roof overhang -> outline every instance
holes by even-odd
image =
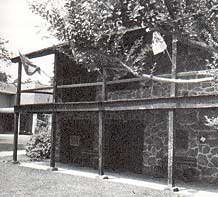
[[[16,90],[15,92],[9,91],[0,90],[0,94],[12,95],[16,95]]]
[[[61,47],[64,47],[68,45],[68,42],[64,42],[64,43],[56,45],[54,45],[50,47],[45,48],[38,50],[25,54],[26,57],[31,58],[35,58],[44,56],[53,54],[58,51],[56,50]],[[16,57],[11,58],[11,61],[14,63],[16,63],[20,61],[20,56],[16,56]]]

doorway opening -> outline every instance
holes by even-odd
[[[106,125],[106,142],[105,153],[106,151],[105,166],[106,168],[111,169],[115,171],[124,171],[136,173],[142,173],[143,157],[143,125],[141,121],[135,120],[121,121],[123,120],[113,120],[109,122],[111,123]]]

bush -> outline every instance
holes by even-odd
[[[51,137],[50,132],[46,131],[47,130],[43,130],[38,134],[36,134],[32,136],[26,146],[26,155],[32,159],[35,160],[41,160],[45,159],[50,158],[51,142]]]

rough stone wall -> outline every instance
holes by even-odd
[[[195,158],[197,162],[195,169],[199,180],[211,182],[218,182],[218,131],[212,128],[205,125],[205,116],[209,116],[209,117],[218,115],[218,111],[212,110],[181,110],[177,112],[177,127],[183,128],[185,131],[189,132],[189,138],[188,147],[187,151],[182,152],[182,154],[188,157]],[[177,153],[178,155],[178,150]]]
[[[146,126],[144,129],[144,136],[143,157],[143,174],[155,176],[158,176],[163,174],[163,161],[165,157],[167,157],[168,144],[167,125],[167,115],[165,111],[149,111],[145,114],[146,118]]]
[[[176,166],[176,174],[177,178],[182,179],[186,181],[193,181],[197,180],[210,182],[213,183],[218,182],[218,131],[212,128],[205,125],[205,116],[209,116],[209,117],[218,115],[218,111],[212,111],[203,109],[205,110],[176,110],[176,119],[175,126],[176,132],[187,132],[188,136],[188,145],[186,149],[180,149],[176,146],[175,150]],[[146,125],[144,131],[143,161],[143,173],[147,175],[158,176],[166,176],[167,170],[167,154],[168,146],[167,117],[167,111],[147,111],[145,115],[146,119]],[[180,139],[176,139],[176,143],[180,143]]]
[[[129,87],[128,86],[126,88],[122,90],[118,90],[108,91],[107,96],[108,100],[128,99],[145,98],[160,98],[169,97],[170,95],[170,84],[166,83],[162,83],[154,81],[153,82],[149,81],[147,82],[138,82],[138,84],[135,88]],[[204,82],[192,84],[177,84],[177,90],[176,95],[179,96],[192,96],[203,95],[214,94],[218,94],[218,83],[216,82],[212,81],[210,82]],[[180,77],[183,78],[199,78],[204,76],[197,75],[199,76],[192,75],[188,77]]]
[[[216,82],[212,81],[210,82],[204,82],[193,84],[181,84],[177,86],[177,95],[180,96],[193,96],[202,95],[217,94],[218,92],[218,83]]]
[[[165,83],[154,82],[148,81],[150,82],[139,82],[137,86],[137,88],[128,87],[128,84],[126,89],[120,90],[108,91],[107,95],[107,99],[110,100],[127,99],[146,98],[166,97],[169,97],[170,87],[170,85]]]
[[[180,170],[181,176],[194,176],[195,179],[213,182],[218,182],[218,131],[215,130],[205,125],[205,115],[211,116],[213,110],[176,110],[176,124],[175,128],[179,130],[180,129],[188,133],[188,146],[187,150],[176,150],[176,157],[181,156],[185,158],[193,159],[194,163],[196,160],[196,166],[192,166],[188,164],[177,165],[178,170]],[[115,119],[125,120],[132,119],[139,119],[144,121],[144,135],[143,158],[143,173],[146,174],[156,176],[166,173],[167,157],[168,143],[167,120],[167,111],[150,110],[145,112],[115,113],[106,114],[106,120]],[[169,97],[170,84],[154,82],[149,81],[147,82],[139,82],[135,88],[132,86],[117,90],[116,89],[107,91],[107,100],[144,98]],[[181,84],[177,86],[177,96],[187,96],[202,95],[218,93],[218,85],[214,82],[203,82],[205,83],[193,84]],[[94,137],[93,150],[97,152],[98,150],[98,124],[96,121],[96,127]],[[60,137],[61,125],[57,132],[57,147],[60,147]],[[81,117],[76,116],[75,118],[85,119],[85,116],[90,116],[82,114]],[[97,92],[96,100],[100,99],[99,95]],[[62,121],[64,117],[62,116],[58,121],[58,122]],[[218,112],[213,115],[217,116]],[[205,138],[204,142],[201,141]]]
[[[176,149],[176,157],[180,157],[192,159],[197,164],[194,166],[187,164],[180,164],[176,166],[176,174],[178,178],[188,180],[199,180],[211,182],[218,182],[218,131],[205,125],[205,117],[206,115],[210,117],[214,115],[218,114],[216,110],[212,115],[211,110],[176,110],[176,120],[175,127],[177,130],[181,130],[188,133],[188,145],[187,149],[183,150]],[[143,112],[142,111],[133,113],[129,112],[121,113],[114,112],[106,114],[106,120],[140,120],[144,129],[143,161],[143,168],[142,170],[143,174],[155,176],[166,176],[167,170],[166,165],[167,167],[168,142],[167,119],[167,111],[154,110]],[[57,161],[60,161],[60,153],[63,154],[60,150],[61,144],[61,124],[58,124],[57,131],[57,147],[56,151]],[[98,152],[98,130],[97,115],[95,121],[96,128],[94,134],[93,151]],[[66,115],[57,115],[57,122],[65,124]],[[84,115],[76,115],[72,116],[73,119],[90,118],[90,116],[82,114]]]
[[[73,155],[69,155],[69,136],[75,129],[76,128],[71,127],[72,123],[72,121],[78,121],[76,120],[83,121],[90,120],[93,122],[95,129],[94,128],[93,139],[94,139],[93,144],[93,150],[94,152],[98,152],[98,129],[97,114],[91,113],[58,113],[57,116],[57,121],[56,140],[56,160],[62,162],[70,162],[70,159],[71,161]],[[73,148],[71,147],[70,147],[71,150]]]
[[[213,182],[218,182],[218,131],[215,130],[205,125],[205,115],[211,116],[213,110],[188,110],[176,110],[176,124],[175,128],[188,133],[188,146],[187,150],[176,150],[176,157],[185,158],[188,162],[186,163],[180,159],[177,163],[176,169],[178,177],[185,180],[199,180]],[[143,173],[155,176],[163,175],[163,172],[166,172],[167,159],[167,113],[158,111],[146,111],[146,126],[144,130],[143,164]],[[108,100],[143,98],[165,97],[169,97],[169,84],[162,84],[157,82],[153,82],[152,86],[146,86],[146,84],[139,83],[139,89],[127,89],[114,91],[108,93]],[[177,86],[177,96],[189,96],[215,94],[218,93],[218,85],[214,82],[203,82],[205,83],[191,84],[181,84]],[[206,142],[201,142],[200,138],[206,138]],[[218,116],[218,111],[215,115],[213,116]],[[189,77],[193,79],[193,76]],[[165,163],[165,166],[162,164]]]

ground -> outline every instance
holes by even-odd
[[[19,151],[18,158],[21,164],[12,164],[12,155],[11,146],[7,145],[8,143],[13,141],[11,137],[7,136],[0,136],[0,147],[4,147],[4,149],[0,149],[0,197],[6,197],[17,196],[21,197],[30,196],[58,196],[75,196],[82,197],[91,196],[96,197],[101,196],[110,197],[114,196],[119,197],[137,196],[144,197],[169,197],[202,196],[218,197],[218,190],[214,189],[213,193],[211,188],[207,191],[200,191],[202,187],[196,189],[190,182],[189,188],[180,187],[180,192],[175,193],[162,189],[166,187],[166,183],[159,186],[151,187],[151,185],[155,185],[155,180],[147,180],[143,177],[142,181],[137,182],[141,184],[134,184],[136,183],[135,179],[123,179],[115,176],[108,179],[103,179],[96,174],[98,173],[92,173],[92,176],[87,176],[88,173],[84,172],[84,168],[79,169],[78,167],[72,169],[72,165],[70,168],[66,168],[66,165],[62,165],[66,170],[61,169],[58,165],[59,170],[56,172],[49,170],[46,165],[42,168],[44,164],[50,164],[45,162],[32,162],[24,155],[24,151]],[[26,137],[20,137],[20,147],[22,148],[26,142]],[[41,166],[40,169],[33,168],[34,164],[36,166]]]
[[[0,196],[6,196],[4,197],[15,196],[81,196],[146,196],[159,196],[164,196],[169,193],[166,191],[157,191],[150,189],[145,189],[144,187],[140,187],[118,183],[112,183],[102,179],[98,178],[90,178],[57,173],[47,170],[40,170],[23,167],[16,164],[12,164],[12,155],[6,156],[2,153],[14,150],[13,149],[13,135],[0,134]],[[20,150],[24,149],[25,145],[28,140],[30,136],[25,136],[19,135],[19,148]],[[18,160],[21,162],[26,162],[30,160],[27,157],[23,155],[18,155]]]
[[[60,196],[91,196],[95,197],[100,196],[120,196],[124,197],[129,196],[143,196],[152,197],[169,196],[169,192],[165,191],[161,191],[149,189],[144,187],[138,187],[136,186],[118,183],[112,183],[102,179],[98,178],[93,179],[89,178],[56,173],[49,171],[45,171],[28,168],[23,167],[9,163],[2,163],[1,161],[0,166],[0,196]]]

